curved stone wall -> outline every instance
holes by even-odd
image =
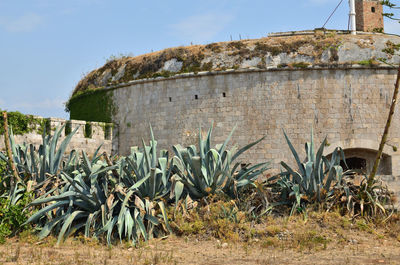
[[[243,156],[253,163],[271,160],[274,170],[278,169],[280,160],[292,162],[290,151],[281,132],[285,130],[297,149],[303,151],[305,142],[309,140],[312,126],[318,143],[326,136],[328,140],[327,154],[339,145],[345,149],[370,149],[365,155],[365,159],[371,156],[371,149],[377,149],[386,120],[396,76],[396,69],[380,67],[344,68],[252,70],[211,73],[138,81],[112,88],[113,99],[116,110],[112,120],[118,125],[118,149],[120,154],[127,154],[131,145],[140,145],[142,137],[149,140],[149,123],[151,123],[160,148],[170,148],[172,144],[195,144],[199,126],[206,130],[213,122],[214,126],[214,144],[223,141],[233,127],[238,125],[231,142],[242,146],[265,135],[267,138]],[[385,147],[385,153],[388,157],[394,175],[400,175],[400,155],[391,146],[399,146],[400,134],[399,112],[396,112],[389,139],[389,146]]]

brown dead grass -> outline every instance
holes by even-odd
[[[141,244],[137,249],[125,243],[109,248],[93,240],[86,241],[83,237],[70,239],[60,246],[55,246],[56,239],[51,238],[41,241],[30,235],[25,235],[8,240],[5,244],[0,246],[0,264],[208,264],[355,264],[400,264],[400,218],[396,216],[387,224],[376,224],[367,222],[361,219],[357,220],[352,220],[334,213],[319,213],[311,212],[307,217],[303,215],[290,218],[266,217],[261,224],[254,225],[250,224],[257,232],[253,238],[246,241],[238,240],[219,240],[201,235],[176,237],[172,236],[164,240],[160,239]]]
[[[122,83],[134,80],[135,74],[137,79],[149,78],[161,74],[156,72],[163,66],[165,62],[174,58],[183,62],[182,72],[194,72],[207,70],[211,70],[210,65],[201,65],[202,59],[224,53],[233,56],[239,56],[238,63],[242,59],[250,59],[256,56],[261,57],[268,53],[275,55],[282,53],[286,53],[297,52],[304,55],[314,56],[317,63],[324,50],[329,49],[335,50],[342,41],[352,41],[356,43],[363,43],[364,39],[369,40],[374,38],[368,35],[360,35],[354,36],[329,34],[312,36],[306,35],[302,36],[270,37],[257,39],[227,42],[221,42],[204,45],[195,45],[171,48],[134,57],[124,57],[107,62],[104,66],[93,71],[86,75],[77,85],[73,93],[75,95],[88,89],[95,89],[101,87],[98,81],[103,73],[110,68],[112,74],[116,73],[120,67],[126,64],[125,75],[115,83]],[[332,58],[332,62],[335,62],[335,58]],[[236,64],[231,66],[235,68]],[[113,84],[111,81],[108,85]]]

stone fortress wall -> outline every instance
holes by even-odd
[[[292,156],[283,134],[283,129],[304,158],[304,143],[310,140],[311,128],[313,128],[316,141],[320,144],[326,136],[328,143],[324,154],[329,155],[337,147],[343,147],[349,167],[368,173],[372,167],[384,128],[391,101],[400,55],[400,37],[383,34],[359,33],[356,37],[343,32],[329,33],[314,31],[279,33],[264,39],[222,43],[168,50],[133,58],[125,58],[110,63],[92,72],[79,83],[71,100],[71,117],[78,115],[88,115],[79,106],[83,106],[97,94],[104,95],[112,106],[111,119],[118,129],[115,149],[121,155],[128,155],[131,146],[141,145],[142,138],[149,140],[149,125],[151,123],[159,148],[170,149],[175,144],[187,145],[196,144],[199,126],[204,132],[214,124],[214,144],[223,142],[236,124],[237,128],[231,143],[244,146],[264,136],[264,140],[242,156],[244,162],[256,163],[271,161],[271,174],[279,172],[281,160],[294,165]],[[378,173],[389,183],[391,188],[400,194],[400,144],[400,113],[396,111],[388,141]],[[187,73],[189,60],[200,65],[200,70]],[[211,69],[202,70],[205,65]]]
[[[79,125],[79,128],[72,138],[66,151],[68,154],[71,150],[75,150],[79,152],[84,151],[90,156],[92,156],[99,146],[102,145],[100,152],[107,152],[108,155],[115,153],[114,149],[118,143],[114,142],[119,138],[113,137],[115,129],[113,125],[99,122],[90,122],[90,126],[86,121],[74,120],[67,120],[56,118],[49,118],[49,128],[52,135],[59,126],[67,125],[70,129],[70,131],[74,131]],[[42,142],[42,134],[37,130],[32,130],[32,132],[22,135],[14,135],[15,141],[18,144],[26,143],[35,145],[37,148]],[[4,136],[0,135],[0,150],[5,150]],[[59,144],[65,139],[66,133],[65,127],[61,133],[61,137],[58,144]],[[86,128],[86,134],[85,129],[86,125],[90,128]],[[40,119],[42,117],[35,117]]]
[[[381,58],[392,64],[398,64],[400,57],[397,48],[400,38],[381,34],[337,37],[321,50],[315,50],[321,41],[319,36],[304,37],[300,36],[267,40],[268,48],[264,53],[251,54],[252,58],[235,54],[244,48],[246,53],[252,53],[264,44],[257,41],[247,43],[246,48],[236,46],[227,52],[222,49],[231,44],[220,44],[218,52],[201,58],[203,64],[213,63],[214,69],[189,73],[179,73],[185,62],[180,63],[179,58],[168,58],[160,64],[160,71],[178,72],[175,74],[161,77],[145,78],[109,85],[104,88],[88,90],[89,94],[82,94],[75,99],[83,106],[98,93],[103,93],[113,107],[111,117],[115,126],[111,139],[105,139],[103,123],[93,123],[93,139],[84,138],[85,121],[72,121],[73,127],[80,124],[79,132],[71,142],[70,148],[92,152],[104,141],[103,150],[122,155],[129,154],[131,146],[141,146],[142,139],[149,140],[149,125],[151,124],[160,149],[170,149],[175,144],[188,145],[197,143],[199,127],[205,132],[214,124],[213,144],[224,142],[233,127],[238,125],[230,145],[243,146],[264,136],[264,140],[242,156],[242,161],[253,163],[271,161],[271,175],[280,171],[280,160],[294,165],[293,159],[283,135],[283,129],[304,158],[304,143],[310,140],[311,127],[313,128],[316,142],[320,143],[326,136],[328,143],[324,151],[327,156],[338,146],[343,148],[351,168],[367,172],[371,169],[385,124],[390,104],[397,71],[395,67],[376,61]],[[400,113],[396,111],[379,172],[395,192],[400,193],[400,146]],[[114,72],[113,82],[127,75],[129,61],[115,62],[116,71],[101,68],[95,76],[102,80],[104,72]],[[295,50],[275,51],[270,47],[290,45],[292,39],[299,43]],[[17,141],[41,142],[41,135],[18,136]],[[52,128],[67,121],[52,119]],[[71,109],[71,116],[79,109]],[[238,64],[238,68],[228,68]],[[94,84],[99,81],[91,79]]]
[[[122,156],[130,152],[129,146],[140,145],[142,137],[149,140],[149,124],[151,124],[159,147],[171,150],[173,144],[197,144],[198,131],[200,126],[205,134],[210,125],[214,125],[214,144],[223,142],[233,127],[238,125],[231,143],[243,146],[264,136],[265,139],[242,156],[243,161],[254,163],[271,161],[272,169],[269,173],[277,173],[280,169],[280,161],[295,164],[283,134],[284,130],[304,159],[304,143],[310,140],[311,127],[318,145],[327,136],[328,144],[324,154],[329,155],[337,147],[343,148],[350,167],[368,172],[372,167],[383,131],[391,101],[397,70],[392,68],[379,67],[375,68],[350,68],[288,70],[288,69],[268,71],[253,70],[225,72],[216,74],[208,73],[148,81],[139,81],[134,84],[113,90],[113,101],[119,108],[113,119],[117,124],[119,130],[116,148]],[[378,172],[394,191],[400,195],[400,152],[396,148],[400,146],[400,112],[396,111],[390,132],[389,141],[384,150],[384,155]]]
[[[232,139],[234,143],[243,146],[266,135],[265,139],[243,156],[244,160],[254,163],[271,160],[273,169],[278,170],[280,161],[291,161],[292,157],[283,135],[284,129],[298,151],[304,149],[304,143],[310,139],[311,128],[314,128],[315,137],[320,143],[326,135],[329,144],[326,148],[326,154],[332,152],[336,146],[341,146],[349,156],[363,159],[367,170],[372,167],[374,156],[384,129],[397,71],[392,68],[350,68],[293,70],[286,69],[269,71],[253,70],[225,72],[216,74],[206,73],[183,77],[175,77],[159,80],[139,81],[134,84],[113,90],[114,103],[119,106],[118,111],[113,119],[119,128],[117,149],[120,154],[128,154],[131,146],[140,144],[142,136],[148,140],[150,123],[161,148],[170,148],[172,144],[196,144],[199,126],[205,131],[214,123],[214,143],[223,142],[232,128],[237,125],[236,131]],[[400,175],[400,152],[396,152],[392,146],[400,146],[400,115],[397,111],[391,129],[390,142],[385,149],[385,156],[379,172],[384,175]]]

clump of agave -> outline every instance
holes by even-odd
[[[296,162],[297,166],[297,170],[282,161],[281,164],[285,171],[276,176],[272,177],[270,181],[278,180],[272,186],[280,195],[280,204],[287,204],[292,206],[292,214],[295,209],[302,210],[309,204],[326,202],[332,199],[332,197],[337,195],[337,190],[346,189],[346,183],[345,179],[354,173],[350,171],[344,171],[340,164],[341,159],[345,162],[344,153],[341,148],[336,148],[332,154],[330,159],[323,155],[324,149],[326,145],[326,137],[319,147],[315,154],[315,147],[313,133],[311,133],[311,141],[305,144],[306,158],[302,163],[297,152],[285,132],[284,133],[285,138]]]
[[[57,235],[59,243],[70,235],[81,233],[88,237],[104,238],[109,245],[116,241],[129,240],[133,245],[140,241],[171,234],[166,208],[173,203],[189,209],[208,196],[215,198],[221,195],[248,205],[246,212],[258,216],[263,208],[266,213],[275,205],[284,204],[290,205],[292,212],[303,209],[311,204],[322,204],[328,210],[336,206],[342,206],[352,213],[374,215],[385,213],[385,203],[390,197],[378,182],[371,186],[364,184],[358,186],[348,181],[353,172],[343,170],[340,164],[341,160],[345,161],[343,150],[337,147],[329,159],[323,155],[326,138],[315,153],[314,137],[311,133],[311,142],[306,144],[306,158],[303,163],[286,134],[284,135],[297,164],[297,170],[281,161],[284,172],[270,179],[267,185],[279,194],[279,200],[271,204],[267,199],[265,187],[256,180],[269,168],[269,163],[249,165],[237,161],[239,156],[264,139],[262,138],[240,149],[235,147],[227,148],[235,128],[231,132],[224,143],[211,147],[212,126],[203,140],[200,128],[198,145],[184,148],[179,145],[173,146],[174,155],[171,160],[167,150],[157,150],[157,142],[150,127],[150,145],[143,142],[142,147],[132,147],[129,156],[111,159],[105,154],[98,154],[100,146],[91,159],[83,151],[80,156],[74,149],[66,158],[65,151],[70,140],[77,129],[58,144],[63,127],[57,129],[52,137],[43,135],[43,144],[37,149],[32,145],[16,145],[11,131],[10,138],[14,160],[21,180],[12,191],[8,191],[5,195],[12,204],[16,204],[24,195],[26,191],[31,191],[36,199],[30,204],[38,210],[25,222],[34,224],[42,238],[52,234]],[[254,205],[248,201],[256,198],[260,205]],[[249,197],[243,200],[242,195],[248,196],[247,191],[253,187]],[[223,212],[227,216],[234,216],[235,212]],[[0,151],[0,160],[8,160]]]
[[[76,165],[74,165],[75,155],[75,151],[71,152],[68,161],[62,161],[67,147],[71,139],[78,129],[78,127],[62,141],[58,147],[58,144],[61,133],[65,125],[56,129],[53,136],[47,135],[44,130],[42,137],[42,143],[37,150],[33,144],[22,143],[24,144],[16,144],[12,130],[11,128],[9,132],[10,145],[14,162],[20,180],[16,183],[15,188],[2,196],[8,196],[8,197],[11,204],[16,204],[20,198],[22,198],[25,192],[44,190],[49,186],[51,179],[55,177],[59,173],[61,169],[68,172],[72,170]],[[2,185],[9,188],[9,181],[12,176],[12,172],[6,172],[6,174],[2,180]],[[0,153],[0,159],[4,161],[8,161],[8,158],[4,154]]]
[[[305,145],[306,157],[302,163],[297,152],[285,132],[284,133],[285,138],[296,162],[297,166],[297,170],[282,161],[281,164],[285,171],[269,179],[270,185],[274,191],[278,192],[280,198],[275,205],[286,204],[292,206],[291,215],[296,209],[302,212],[308,205],[315,204],[322,205],[328,210],[337,208],[354,216],[359,215],[363,215],[376,216],[377,214],[386,215],[387,213],[383,205],[390,203],[390,194],[384,186],[376,181],[372,187],[369,188],[365,180],[359,185],[355,185],[352,179],[355,173],[350,170],[344,170],[340,164],[342,160],[347,167],[343,150],[338,146],[329,157],[323,155],[327,142],[326,137],[315,154],[315,147],[313,133],[311,133],[311,141]]]
[[[235,129],[233,129],[223,144],[219,144],[212,148],[211,143],[212,128],[211,126],[205,139],[202,138],[201,129],[200,130],[198,140],[198,149],[194,145],[184,148],[178,144],[173,147],[175,155],[172,161],[175,200],[177,201],[181,198],[182,194],[188,195],[194,199],[200,199],[211,194],[224,193],[232,198],[236,198],[239,190],[253,184],[256,179],[265,171],[269,168],[269,163],[262,163],[247,167],[243,167],[239,168],[241,164],[240,162],[235,162],[240,155],[264,139],[262,138],[240,149],[235,148],[227,149],[229,141]]]
[[[142,149],[132,147],[132,154],[127,157],[123,157],[111,166],[97,157],[90,161],[86,154],[82,153],[82,164],[70,174],[63,171],[59,174],[60,183],[64,184],[33,201],[31,205],[42,208],[29,218],[27,223],[36,223],[40,233],[40,237],[45,237],[52,232],[58,236],[58,242],[64,240],[69,234],[83,230],[86,237],[104,237],[110,245],[115,238],[130,240],[133,245],[141,239],[147,240],[156,236],[162,236],[170,231],[164,203],[161,198],[168,194],[166,183],[168,179],[167,165],[168,159],[163,150],[162,157],[157,159],[157,144],[151,131],[150,147],[144,144]]]
[[[193,145],[185,149],[179,146],[173,147],[176,155],[170,162],[167,150],[157,150],[157,142],[154,138],[153,132],[150,127],[151,142],[147,146],[144,141],[142,147],[131,147],[131,154],[112,162],[107,158],[104,162],[97,153],[91,161],[83,151],[81,158],[77,160],[77,153],[71,152],[68,162],[54,175],[48,174],[57,185],[46,191],[30,204],[40,209],[29,218],[27,223],[34,223],[40,232],[40,237],[45,237],[51,233],[58,235],[58,242],[62,241],[71,234],[82,232],[87,237],[95,237],[106,238],[109,245],[118,238],[128,240],[134,244],[141,240],[145,240],[166,235],[171,232],[167,216],[165,203],[172,202],[171,198],[175,198],[175,202],[179,201],[183,195],[188,195],[184,201],[191,200],[189,196],[199,199],[210,194],[223,193],[233,198],[238,195],[238,190],[253,184],[256,179],[268,168],[267,163],[263,163],[239,169],[240,162],[234,163],[238,156],[262,140],[261,139],[238,150],[234,148],[227,150],[227,144],[232,135],[233,131],[222,145],[211,148],[211,128],[205,140],[199,137],[199,153]]]

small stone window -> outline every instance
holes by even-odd
[[[225,99],[226,96],[226,93],[224,92],[223,91],[222,95]]]
[[[195,99],[198,100],[198,95],[195,95]]]
[[[371,12],[374,13],[375,13],[376,10],[375,7],[371,7]]]
[[[169,102],[172,102],[172,97],[169,97]]]

